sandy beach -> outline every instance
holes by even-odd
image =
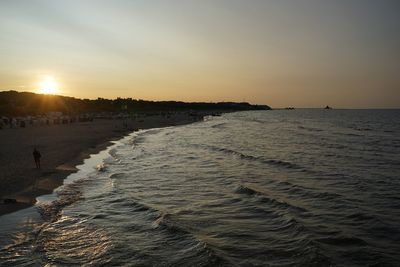
[[[77,123],[13,129],[4,129],[0,130],[0,206],[0,215],[12,212],[35,204],[35,197],[44,194],[50,193],[63,183],[63,179],[76,170],[75,166],[83,162],[89,155],[97,152],[107,147],[111,141],[116,140],[135,130],[162,127],[185,124],[200,120],[205,113],[192,116],[187,112],[183,112],[164,116],[160,115],[144,116],[134,119],[96,119],[92,122],[77,122]],[[42,154],[41,163],[41,169],[36,169],[32,153],[35,146]]]

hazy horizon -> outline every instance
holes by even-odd
[[[289,1],[158,1],[65,1],[34,0],[30,1],[0,1],[0,91],[11,90],[37,92],[55,92],[60,95],[91,99],[102,98],[130,97],[147,100],[171,100],[193,102],[245,101],[255,104],[265,104],[277,108],[290,106],[316,108],[328,105],[337,108],[400,108],[400,53],[399,16],[400,2],[392,0],[376,1],[366,1],[358,0],[326,2],[311,0]]]

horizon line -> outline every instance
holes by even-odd
[[[46,94],[29,91],[20,91],[13,89],[2,89],[0,92],[9,92],[26,93],[30,93],[38,95],[49,96],[53,96],[68,97],[82,100],[86,99],[91,100],[98,100],[99,98],[107,100],[117,100],[118,98],[125,99],[130,98],[134,100],[138,100],[158,102],[173,102],[196,103],[229,103],[227,102],[236,103],[247,103],[253,105],[264,105],[268,106],[273,110],[285,110],[286,108],[303,109],[323,109],[327,106],[326,104],[319,106],[310,107],[304,106],[300,106],[298,107],[289,105],[280,107],[274,107],[268,104],[262,103],[263,104],[257,103],[253,103],[246,101],[204,101],[194,101],[172,100],[173,99],[165,100],[160,100],[148,99],[129,97],[122,97],[118,96],[114,98],[107,98],[99,96],[95,98],[82,98],[73,96],[57,94]],[[328,105],[334,110],[395,110],[400,109],[400,107],[348,107]]]

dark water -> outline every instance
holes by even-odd
[[[210,118],[202,122],[184,126],[149,130],[135,133],[88,161],[56,195],[41,198],[36,207],[11,215],[0,217],[1,243],[0,259],[3,265],[25,266],[46,265],[167,266],[400,266],[400,110],[296,110],[279,111],[241,112]],[[103,159],[105,167],[96,171],[92,166]]]

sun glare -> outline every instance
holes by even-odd
[[[55,94],[59,93],[58,84],[54,78],[55,77],[49,76],[47,76],[43,78],[43,79],[39,84],[39,93],[44,94]]]

